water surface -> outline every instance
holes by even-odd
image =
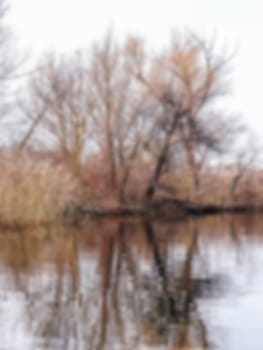
[[[82,350],[149,349],[178,350],[187,349],[258,350],[263,343],[263,219],[259,216],[217,216],[179,222],[151,222],[106,220],[79,228],[56,227],[14,232],[0,232],[0,350],[68,350]]]

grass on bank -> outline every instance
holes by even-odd
[[[59,214],[61,213],[69,201],[73,199],[77,187],[76,182],[66,169],[62,166],[55,166],[46,161],[34,161],[25,155],[21,155],[17,156],[13,154],[9,154],[1,156],[0,163],[1,168],[0,183],[0,224],[13,224],[44,223],[51,222],[57,219]]]

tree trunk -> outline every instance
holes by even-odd
[[[167,161],[170,144],[171,139],[177,127],[178,123],[183,116],[188,112],[184,111],[174,113],[172,123],[170,129],[167,131],[165,140],[162,148],[156,163],[153,173],[151,177],[148,185],[145,192],[145,201],[147,202],[151,201],[155,193],[156,187]]]

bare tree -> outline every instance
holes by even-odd
[[[48,55],[40,65],[40,69],[36,71],[30,79],[29,84],[29,99],[25,102],[19,104],[30,123],[29,128],[20,143],[20,148],[25,146],[38,127],[47,134],[44,134],[50,139],[49,142],[54,144],[59,156],[68,163],[72,172],[76,174],[79,172],[81,160],[87,146],[89,122],[92,105],[89,92],[90,86],[86,64],[87,64],[85,57],[80,52],[68,57],[57,57],[54,55]]]
[[[107,168],[109,186],[118,190],[120,200],[125,201],[126,187],[128,183],[138,155],[143,142],[142,121],[146,103],[144,95],[138,92],[142,89],[130,71],[129,62],[129,54],[126,42],[120,46],[113,38],[109,32],[102,42],[93,46],[86,56],[82,53],[71,57],[57,57],[51,54],[39,64],[40,68],[29,81],[29,97],[19,104],[30,123],[20,143],[20,149],[27,145],[35,131],[40,130],[45,131],[45,137],[52,138],[49,142],[55,142],[56,148],[62,158],[69,161],[74,172],[78,172],[81,158],[86,146],[98,151]]]
[[[229,115],[222,111],[209,111],[209,115],[200,116],[199,127],[205,130],[206,134],[209,135],[210,141],[209,143],[200,141],[194,137],[193,132],[188,124],[180,125],[179,132],[179,141],[183,149],[186,164],[189,170],[192,180],[193,188],[195,192],[199,190],[201,184],[202,172],[204,166],[208,163],[210,159],[222,154],[228,153],[233,142],[242,129],[242,126],[238,119]]]
[[[134,78],[130,71],[129,61],[128,40],[123,45],[119,45],[114,40],[111,32],[109,32],[100,45],[94,46],[92,52],[92,61],[90,69],[90,75],[92,83],[92,100],[94,101],[93,118],[94,128],[98,146],[108,168],[109,179],[109,183],[112,188],[118,187],[120,191],[120,199],[124,201],[125,193],[125,189],[135,162],[143,141],[142,132],[142,120],[146,105],[144,97],[139,91],[138,83]]]
[[[254,165],[260,161],[260,153],[261,145],[255,143],[252,135],[243,149],[241,146],[234,154],[235,160],[234,165],[234,169],[232,177],[229,188],[229,196],[232,203],[236,202],[237,192],[240,184],[243,178],[247,175],[249,171]]]
[[[217,55],[213,42],[205,42],[194,35],[190,34],[183,37],[174,37],[170,48],[162,54],[151,58],[149,64],[142,69],[139,65],[134,70],[134,74],[153,98],[158,113],[153,131],[160,144],[159,154],[156,159],[155,166],[145,192],[145,200],[151,200],[168,161],[174,145],[181,141],[184,147],[188,164],[192,168],[197,186],[199,181],[197,175],[201,164],[195,160],[195,153],[200,145],[209,149],[217,149],[222,137],[221,133],[211,133],[211,121],[210,117],[212,113],[216,118],[214,122],[218,123],[218,116],[212,103],[219,97],[224,96],[226,92],[225,73],[231,57],[223,54]],[[134,62],[138,62],[136,49],[134,55]]]

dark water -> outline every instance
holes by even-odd
[[[263,216],[226,216],[200,219],[177,223],[158,223],[127,221],[107,221],[92,224],[84,228],[54,228],[17,232],[0,232],[0,350],[11,350],[70,349],[74,350],[157,349],[173,350],[188,349],[257,350],[263,347]]]

